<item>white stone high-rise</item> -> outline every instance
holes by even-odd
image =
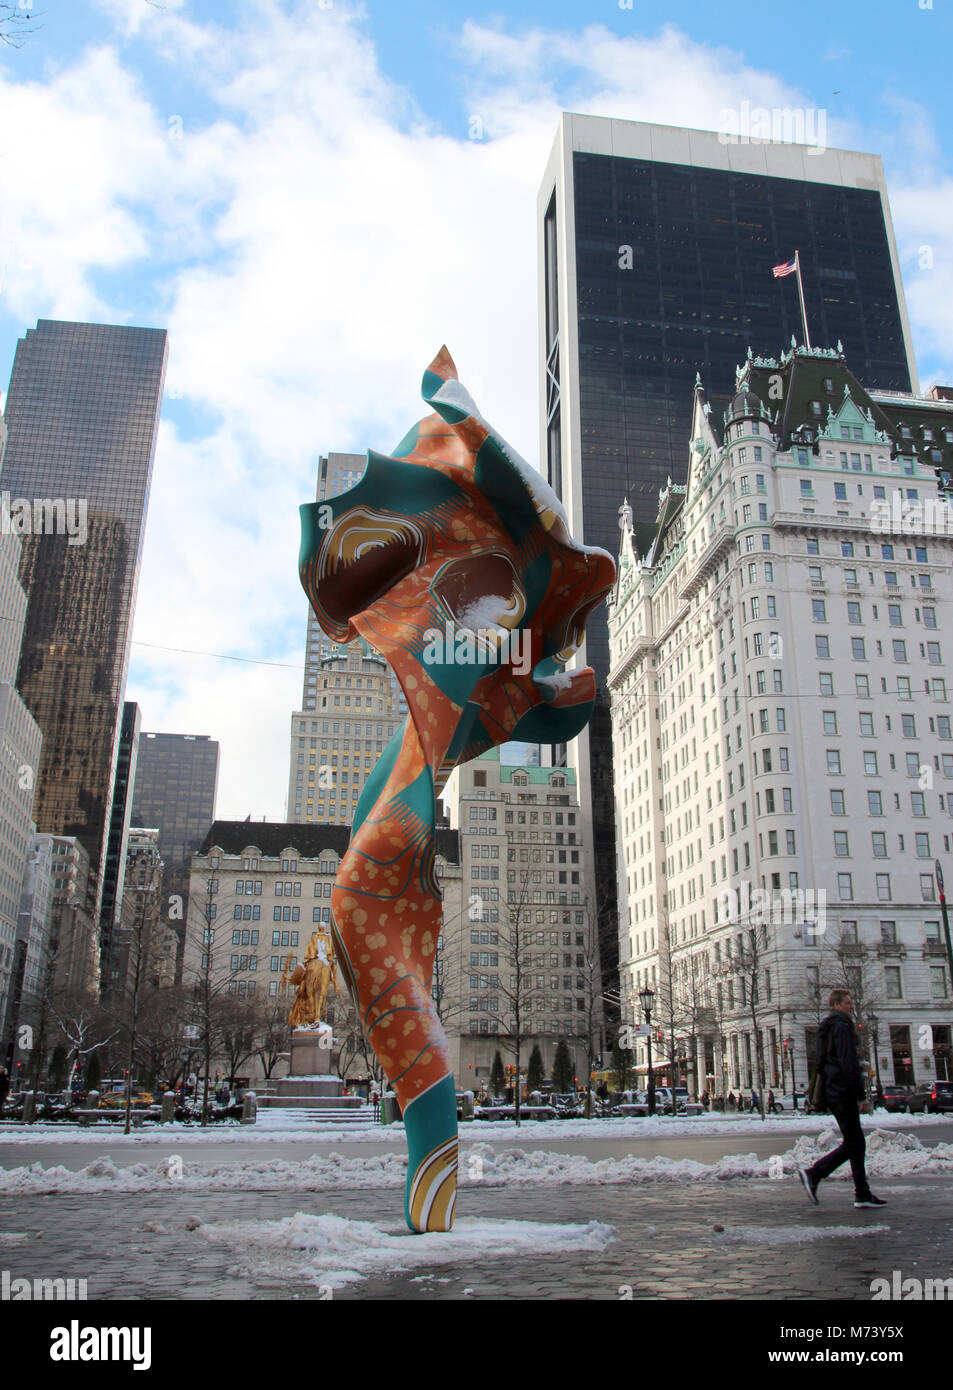
[[[686,485],[663,488],[654,538],[637,556],[629,511],[624,507],[619,577],[610,610],[612,716],[623,1020],[642,1023],[638,994],[646,985],[655,991],[656,1022],[664,1031],[660,1067],[670,1075],[673,1042],[680,1081],[716,1093],[758,1085],[760,1051],[767,1087],[807,1083],[816,1027],[832,986],[853,989],[866,1050],[876,1027],[881,1082],[911,1085],[953,1075],[950,1041],[953,1006],[933,861],[950,855],[953,833],[953,687],[947,663],[951,654],[953,523],[937,488],[953,471],[953,404],[938,390],[929,398],[864,390],[839,349],[793,349],[777,359],[747,357],[731,397],[712,398],[696,383]]]
[[[391,668],[362,638],[346,646],[332,646],[316,665],[314,707],[292,713],[290,770],[288,795],[289,819],[296,823],[351,824],[361,791],[402,721],[394,703]]]
[[[36,831],[32,814],[42,741],[42,732],[15,688],[28,598],[18,580],[21,544],[18,536],[11,533],[9,512],[0,514],[0,610],[5,620],[0,622],[0,1044],[10,1044],[7,1034],[11,1021],[11,991],[22,990],[28,944],[24,939],[18,948],[18,922],[27,861]],[[0,457],[2,461],[7,431],[0,416]]]
[[[520,1037],[520,1069],[524,1077],[533,1047],[538,1044],[548,1080],[559,1041],[565,1040],[582,1084],[590,1037],[601,1056],[603,1015],[595,911],[588,889],[590,848],[586,841],[573,770],[562,767],[504,764],[497,747],[453,771],[444,792],[452,827],[460,833],[461,911],[455,916],[445,911],[443,933],[445,1023],[459,1084],[472,1089],[488,1083],[494,1055],[498,1049],[505,1065],[514,1065],[516,1035]]]

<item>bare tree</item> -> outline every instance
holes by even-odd
[[[18,3],[0,3],[0,42],[14,48],[20,49],[28,37],[41,27],[36,22],[40,14],[34,14],[29,6]]]
[[[747,1010],[755,1045],[755,1069],[758,1082],[759,1105],[761,1116],[765,1119],[765,1068],[763,1038],[763,1019],[769,1013],[772,1006],[768,993],[765,977],[771,950],[769,928],[765,922],[746,926],[736,940],[732,951],[731,938],[727,938],[728,953],[720,972],[739,986],[741,997],[741,1008]]]
[[[472,896],[468,905],[452,918],[442,924],[434,966],[431,995],[437,1016],[446,1030],[468,1011],[468,992],[466,988],[466,976],[465,951],[462,942],[457,950],[447,944],[455,938],[454,928],[460,932],[465,917],[469,923],[486,919],[475,914],[484,912],[483,899]],[[448,958],[456,964],[448,965]]]
[[[521,878],[518,890],[507,890],[507,904],[501,910],[501,925],[499,946],[500,968],[498,995],[503,1004],[497,1019],[500,1031],[497,1035],[502,1046],[514,1057],[515,1069],[514,1099],[516,1124],[521,1124],[521,1066],[522,1044],[527,1036],[526,1019],[530,1013],[535,992],[532,985],[529,924],[532,918],[532,910],[529,906],[531,891],[531,874],[527,872]]]
[[[707,1079],[700,1075],[698,1058],[700,1042],[714,1034],[716,1029],[716,1015],[712,1003],[709,978],[702,968],[704,961],[698,952],[692,951],[682,958],[677,975],[677,1011],[681,1021],[682,1035],[686,1039],[689,1061],[693,1073],[695,1094],[700,1097],[706,1088],[703,1083]],[[686,1070],[686,1086],[688,1083],[688,1064]]]
[[[157,991],[148,991],[145,995],[139,1021],[140,1056],[148,1073],[157,1084],[164,1084],[173,1090],[184,1077],[186,1071],[185,1030],[193,1015],[192,992],[179,985]]]
[[[199,1050],[202,1056],[204,1073],[201,1122],[204,1128],[209,1123],[211,1065],[213,1057],[223,1044],[222,1023],[225,1017],[218,1006],[220,999],[229,992],[236,974],[227,962],[232,947],[226,940],[228,933],[225,915],[219,916],[219,909],[228,905],[218,896],[218,879],[214,871],[206,877],[206,891],[204,901],[194,903],[190,897],[190,929],[194,944],[200,945],[197,955],[199,964],[194,968],[193,997],[193,1021],[198,1029]]]
[[[58,1039],[67,1047],[68,1075],[72,1076],[73,1070],[81,1061],[84,1065],[93,1052],[107,1047],[120,1034],[120,1029],[92,994],[79,991],[52,991],[50,1000],[49,1013]]]
[[[582,1000],[583,1008],[575,1012],[576,1036],[582,1041],[586,1057],[586,1118],[591,1118],[592,1106],[591,1080],[597,1057],[601,1058],[604,1050],[605,1000],[603,995],[599,947],[602,936],[600,923],[606,910],[607,897],[603,896],[595,905],[587,894],[583,904],[583,924],[574,926],[574,949],[572,955],[574,963],[576,998]]]
[[[274,1071],[280,1060],[288,1055],[290,1046],[290,1027],[288,1023],[288,1003],[286,997],[277,994],[273,996],[264,996],[256,1002],[257,1055],[262,1065],[265,1079],[270,1080]]]
[[[805,952],[805,977],[792,995],[792,1004],[797,1010],[806,1012],[814,1021],[815,1029],[829,1012],[828,997],[833,988],[849,989],[853,1000],[855,1017],[859,1026],[862,1051],[868,1062],[872,1062],[870,1016],[884,1004],[883,978],[875,947],[861,941],[854,931],[842,926],[836,939],[818,935],[816,949],[812,950],[809,963]],[[809,1070],[814,1058],[808,1057]]]
[[[226,1077],[230,1085],[234,1084],[242,1066],[257,1052],[260,1041],[260,1018],[256,998],[227,993],[218,996],[215,1002],[215,1022],[219,1043],[219,1050],[226,1063]]]

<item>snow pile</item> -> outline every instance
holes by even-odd
[[[723,1178],[768,1176],[768,1160],[759,1160],[755,1154],[724,1156],[711,1165],[692,1159],[674,1159],[666,1157],[641,1158],[631,1155],[594,1161],[582,1155],[558,1153],[542,1150],[508,1149],[497,1151],[488,1144],[475,1144],[465,1149],[461,1162],[461,1185],[535,1185],[639,1183],[661,1179],[681,1181],[707,1181]]]
[[[179,1187],[195,1191],[321,1192],[330,1190],[391,1188],[403,1184],[406,1174],[406,1153],[401,1151],[363,1157],[334,1151],[328,1154],[313,1153],[303,1160],[257,1159],[235,1163],[198,1163],[177,1155],[163,1157],[157,1164],[135,1163],[123,1168],[103,1156],[75,1172],[63,1166],[44,1168],[43,1163],[0,1172],[0,1193],[157,1192]],[[463,1147],[460,1162],[460,1187],[515,1185],[535,1186],[637,1184],[656,1181],[683,1182],[775,1179],[808,1164],[840,1143],[839,1133],[828,1128],[817,1135],[803,1135],[787,1150],[761,1159],[754,1153],[728,1153],[710,1164],[689,1158],[623,1156],[592,1160],[583,1155],[517,1147],[497,1148],[483,1141]],[[868,1172],[874,1177],[898,1177],[921,1173],[953,1173],[953,1143],[925,1147],[914,1135],[876,1129],[867,1134]],[[848,1165],[833,1176],[849,1177]]]
[[[405,1144],[405,1132],[402,1122],[385,1125],[370,1119],[340,1126],[314,1120],[311,1115],[291,1110],[260,1108],[255,1127],[215,1124],[205,1127],[176,1122],[123,1134],[121,1126],[101,1125],[87,1129],[63,1123],[37,1123],[33,1125],[0,1124],[0,1149],[6,1144],[121,1144],[131,1146],[207,1144],[290,1142],[326,1145],[363,1142]],[[831,1116],[807,1116],[802,1111],[761,1120],[759,1114],[734,1116],[717,1112],[688,1117],[606,1117],[589,1120],[526,1121],[518,1128],[514,1121],[467,1121],[458,1125],[461,1137],[538,1143],[542,1140],[669,1138],[698,1134],[739,1136],[747,1135],[811,1133],[831,1129]],[[884,1129],[915,1130],[922,1126],[948,1125],[953,1140],[953,1115],[877,1113],[876,1124]]]
[[[75,1172],[62,1166],[46,1168],[39,1161],[28,1167],[0,1171],[0,1192],[25,1194],[164,1191],[172,1187],[200,1191],[251,1190],[263,1192],[299,1191],[312,1192],[335,1188],[380,1188],[403,1184],[406,1173],[406,1155],[395,1153],[356,1159],[333,1152],[328,1156],[314,1155],[297,1163],[274,1159],[235,1163],[201,1164],[183,1161],[179,1156],[166,1157],[154,1166],[142,1162],[119,1168],[109,1157],[100,1158]]]
[[[921,1172],[940,1173],[953,1173],[953,1143],[940,1143],[930,1147],[923,1145],[914,1135],[893,1130],[876,1129],[865,1132],[866,1146],[866,1169],[871,1176],[882,1177],[907,1176]],[[821,1155],[837,1147],[843,1141],[839,1129],[829,1128],[815,1136],[801,1136],[789,1153],[797,1166],[808,1166]],[[846,1163],[833,1177],[850,1178],[850,1168]]]
[[[717,1241],[722,1242],[763,1245],[790,1245],[832,1238],[838,1239],[851,1236],[864,1236],[889,1232],[891,1228],[887,1224],[865,1226],[787,1227],[737,1227],[717,1235]]]
[[[374,1275],[456,1264],[472,1265],[473,1261],[531,1255],[560,1255],[605,1250],[615,1239],[614,1227],[598,1222],[565,1225],[515,1220],[458,1219],[452,1232],[417,1235],[402,1228],[326,1215],[314,1216],[301,1213],[278,1221],[219,1223],[201,1226],[198,1233],[207,1240],[226,1244],[241,1252],[241,1270],[280,1279],[307,1278],[332,1289]]]

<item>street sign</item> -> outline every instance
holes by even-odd
[[[635,1036],[649,1037],[651,1033],[651,1027],[647,1024],[639,1024],[633,1029]]]

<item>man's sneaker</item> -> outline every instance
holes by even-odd
[[[887,1205],[886,1200],[877,1197],[870,1193],[865,1196],[855,1198],[854,1207],[859,1209],[864,1208],[880,1208]]]
[[[800,1178],[809,1198],[813,1204],[819,1205],[819,1200],[816,1194],[817,1186],[817,1182],[812,1175],[809,1169],[803,1167],[798,1170]]]

